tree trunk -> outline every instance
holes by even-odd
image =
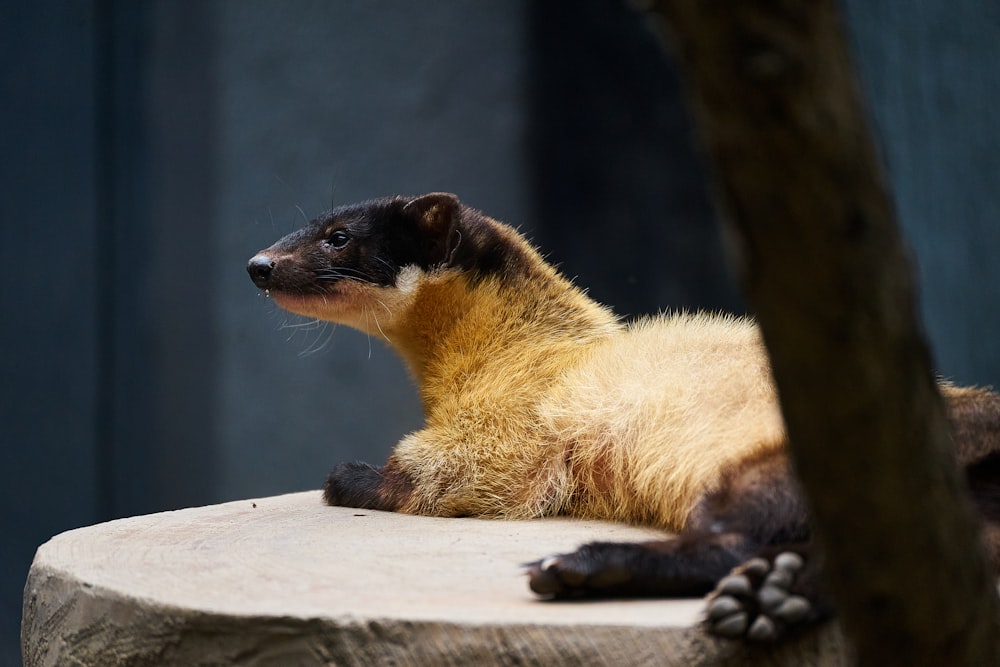
[[[836,1],[771,0],[735,3],[688,0],[659,0],[654,10],[674,44],[739,255],[745,291],[756,311],[771,355],[795,463],[813,512],[815,532],[826,553],[827,573],[845,627],[863,665],[1000,665],[997,625],[1000,610],[991,573],[977,539],[977,527],[948,445],[948,426],[917,316],[913,274],[868,128]]]

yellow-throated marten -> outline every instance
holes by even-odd
[[[286,310],[347,325],[384,339],[402,355],[418,384],[426,416],[424,428],[403,438],[382,468],[360,463],[339,464],[328,477],[323,494],[328,504],[431,515],[519,518],[566,515],[644,524],[679,533],[676,537],[644,544],[595,543],[529,565],[530,585],[539,594],[558,597],[593,595],[683,595],[708,593],[721,580],[708,611],[709,629],[724,635],[773,640],[789,627],[822,619],[831,613],[806,549],[809,537],[805,511],[787,466],[783,425],[765,348],[756,325],[750,319],[708,314],[670,314],[626,324],[563,278],[513,229],[461,204],[453,195],[436,193],[413,198],[385,198],[332,210],[253,257],[247,266],[254,283]],[[957,433],[958,458],[967,471],[972,491],[991,490],[978,505],[987,520],[987,538],[1000,514],[995,498],[1000,469],[1000,397],[986,390],[942,386]],[[1000,563],[1000,548],[987,539],[995,563]],[[750,558],[737,575],[725,575]]]

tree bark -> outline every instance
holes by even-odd
[[[869,130],[836,1],[773,0],[731,3],[706,0],[659,0],[651,5],[675,47],[726,215],[738,248],[745,292],[757,313],[772,360],[796,467],[812,510],[816,534],[826,553],[827,574],[844,626],[863,665],[1000,665],[997,625],[1000,611],[992,575],[977,540],[977,526],[949,447],[949,430],[917,314],[913,272]]]

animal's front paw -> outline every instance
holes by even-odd
[[[806,563],[800,554],[790,551],[783,551],[772,558],[756,557],[745,562],[719,581],[714,591],[709,595],[705,615],[705,626],[709,633],[728,638],[740,638],[756,642],[773,642],[796,630],[823,620],[829,615],[823,605],[818,605],[803,595],[798,594],[800,580]]]
[[[631,592],[632,575],[628,566],[628,549],[633,545],[612,543],[592,543],[583,546],[571,553],[550,556],[526,565],[531,590],[541,596],[557,599],[627,595]]]
[[[324,486],[324,501],[331,506],[340,506],[364,508],[377,508],[376,504],[379,497],[378,491],[382,480],[382,474],[378,469],[368,464],[359,462],[341,463],[335,466],[328,476]]]

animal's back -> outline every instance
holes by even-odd
[[[561,385],[549,396],[541,411],[549,427],[563,443],[576,489],[568,513],[658,525],[670,529],[680,529],[699,498],[716,488],[728,468],[765,451],[780,449],[784,442],[784,431],[767,357],[758,329],[749,319],[718,315],[681,313],[640,320],[621,333],[595,344],[584,361],[567,372]]]

